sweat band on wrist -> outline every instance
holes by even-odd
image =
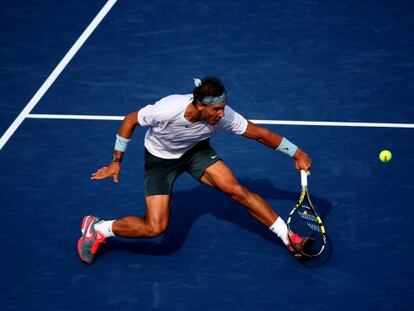
[[[116,140],[114,150],[122,152],[125,152],[127,149],[128,144],[131,140],[132,139],[127,139],[122,137],[117,134],[116,136]]]
[[[277,150],[282,152],[292,157],[294,156],[298,148],[298,147],[287,139],[283,137],[283,138],[280,144],[276,149]]]

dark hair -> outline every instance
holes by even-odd
[[[193,100],[192,105],[196,105],[197,102],[201,102],[205,97],[214,96],[218,96],[222,95],[226,91],[223,84],[219,78],[215,77],[205,77],[204,79],[203,77],[201,84],[194,89],[193,94]]]

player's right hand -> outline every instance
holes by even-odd
[[[119,163],[117,162],[111,162],[108,166],[100,168],[99,170],[92,174],[91,179],[94,180],[98,180],[105,179],[111,177],[113,177],[113,181],[116,183],[120,182],[119,181],[119,177],[121,168]]]

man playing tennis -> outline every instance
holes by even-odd
[[[175,179],[185,171],[202,183],[222,191],[247,208],[252,216],[279,236],[292,254],[296,257],[300,256],[291,245],[287,235],[287,227],[283,219],[277,215],[268,202],[239,183],[231,170],[209,144],[209,139],[212,135],[221,131],[231,132],[257,141],[269,147],[287,154],[294,159],[297,170],[309,171],[311,167],[311,160],[306,153],[285,138],[269,130],[248,121],[227,105],[225,88],[219,78],[208,77],[201,80],[195,79],[196,86],[192,94],[167,96],[154,104],[146,106],[137,112],[130,113],[124,119],[117,134],[112,162],[91,175],[91,179],[98,180],[112,177],[117,184],[120,175],[122,159],[136,126],[148,127],[145,138],[145,171],[146,217],[129,216],[116,220],[105,221],[91,215],[84,217],[81,226],[82,236],[77,243],[80,259],[87,263],[92,263],[101,244],[108,238],[114,236],[133,238],[148,238],[160,235],[167,229],[169,221],[171,195]],[[292,242],[300,250],[307,240],[297,235],[293,235]]]

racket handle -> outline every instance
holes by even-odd
[[[309,174],[310,176],[310,172],[309,172],[302,170],[300,171],[301,175],[301,185],[304,186],[308,186],[308,180],[307,182],[308,176]]]

